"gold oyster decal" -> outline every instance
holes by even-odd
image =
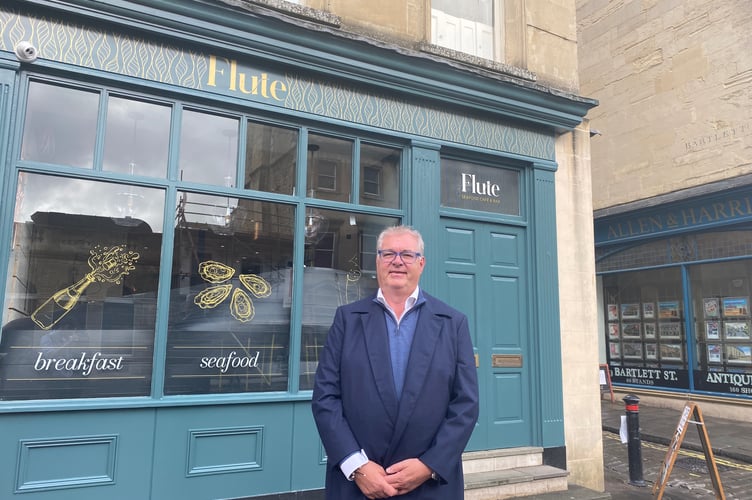
[[[235,288],[229,283],[224,283],[232,278],[235,274],[235,269],[222,263],[214,261],[207,261],[199,263],[198,273],[205,281],[214,285],[207,288],[198,293],[194,299],[194,303],[204,310],[214,308],[224,301],[231,293],[230,306],[230,312],[235,319],[241,322],[251,321],[255,314],[255,307],[249,294],[241,288]],[[266,280],[255,274],[240,274],[238,278],[243,287],[252,295],[257,298],[269,297],[272,292],[272,287]]]
[[[241,288],[236,288],[233,292],[230,305],[230,311],[234,318],[242,322],[250,321],[255,314],[255,311],[253,303],[250,297]]]
[[[194,303],[203,309],[214,308],[220,303],[228,297],[232,289],[232,284],[224,284],[222,285],[218,285],[207,288],[198,293],[194,299]]]
[[[270,296],[272,291],[269,283],[265,280],[254,274],[242,274],[238,276],[240,281],[256,298],[262,298]]]
[[[206,261],[199,264],[198,270],[201,278],[210,283],[221,283],[233,277],[236,271],[233,268],[219,262],[213,261]]]

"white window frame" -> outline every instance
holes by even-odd
[[[504,62],[504,0],[494,0],[493,7],[493,27],[483,24],[449,15],[437,9],[431,8],[431,43],[435,45],[482,58],[498,62]]]

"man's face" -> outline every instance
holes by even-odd
[[[421,256],[411,264],[405,264],[399,255],[390,262],[377,255],[376,259],[377,277],[380,288],[385,292],[391,291],[408,294],[412,293],[418,285],[426,260]],[[415,253],[419,253],[417,238],[407,233],[402,234],[398,233],[384,237],[380,250],[397,252],[408,251]]]

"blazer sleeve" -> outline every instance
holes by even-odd
[[[312,411],[317,428],[327,454],[327,461],[333,466],[337,466],[346,458],[353,453],[361,449],[344,415],[340,371],[339,371],[345,332],[344,312],[341,307],[336,311],[333,323],[328,333],[324,348],[320,354],[319,361],[315,376],[312,403]]]

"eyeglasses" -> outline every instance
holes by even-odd
[[[421,253],[406,250],[398,252],[391,250],[378,250],[377,253],[380,258],[387,263],[392,263],[398,255],[403,263],[407,265],[413,264],[422,256]]]

